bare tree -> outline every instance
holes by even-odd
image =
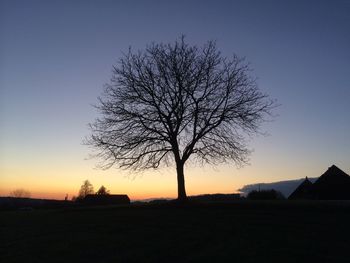
[[[232,161],[239,165],[245,163],[250,152],[247,148],[245,134],[250,136],[259,132],[259,126],[271,112],[275,102],[259,90],[254,79],[250,75],[250,68],[244,60],[235,55],[230,59],[223,57],[217,49],[215,43],[211,41],[200,48],[186,44],[183,38],[173,44],[152,44],[143,51],[133,53],[131,50],[121,58],[118,65],[113,67],[113,76],[110,83],[106,85],[103,95],[99,99],[98,109],[103,116],[90,125],[93,134],[85,141],[96,150],[95,156],[102,159],[100,166],[106,170],[116,164],[121,168],[138,170],[157,169],[161,164],[170,165],[173,161],[176,165],[178,188],[178,200],[186,200],[184,173],[184,165],[190,158],[205,163],[216,164],[222,162]]]
[[[96,193],[96,195],[109,195],[110,193],[109,189],[108,191],[107,188],[102,185]]]
[[[77,198],[79,199],[83,199],[86,195],[90,194],[94,194],[94,189],[92,184],[87,180],[85,180],[81,186],[79,193]]]
[[[31,195],[32,194],[28,191],[24,189],[17,189],[13,190],[11,193],[10,191],[10,195],[11,197],[20,198],[29,198]]]

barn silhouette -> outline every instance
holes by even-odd
[[[125,204],[130,204],[130,200],[128,196],[126,195],[118,195],[112,194],[104,195],[88,194],[90,195],[86,195],[84,199],[83,198],[82,203],[92,205],[106,205]]]
[[[350,176],[333,164],[332,166],[328,168],[326,172],[324,173],[313,183],[306,178],[295,190],[289,197],[288,199],[294,200],[299,199],[304,199],[327,200],[350,200]]]

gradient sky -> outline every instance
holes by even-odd
[[[105,83],[110,79],[112,66],[128,48],[141,49],[151,42],[172,42],[185,33],[188,43],[200,45],[209,40],[216,40],[218,47],[226,57],[235,54],[248,58],[261,89],[282,104],[276,111],[277,116],[273,122],[265,124],[263,128],[270,135],[258,137],[250,141],[250,147],[255,150],[251,156],[250,165],[237,169],[234,164],[186,168],[186,185],[188,194],[215,193],[231,193],[246,184],[319,176],[333,163],[346,172],[350,172],[350,0],[330,1],[135,1],[32,1],[0,0],[0,196],[7,196],[12,189],[24,188],[31,192],[33,197],[63,199],[67,192],[70,197],[76,195],[83,180],[90,179],[96,190],[103,184],[114,193],[126,193],[133,199],[176,196],[176,175],[173,167],[155,171],[149,171],[137,175],[115,169],[104,171],[95,169],[96,160],[86,160],[91,150],[82,144],[83,137],[90,134],[87,125],[98,115],[91,105],[96,103]]]

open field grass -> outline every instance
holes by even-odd
[[[346,202],[260,202],[238,201],[231,204],[192,205],[185,207],[178,207],[174,205],[153,205],[122,207],[99,207],[22,211],[0,211],[0,262],[162,262],[308,262],[350,262],[350,204]]]

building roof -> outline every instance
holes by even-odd
[[[313,185],[311,181],[306,177],[304,181],[292,192],[288,199],[313,199],[312,193],[312,189]]]
[[[318,180],[314,183],[313,187],[313,191],[318,199],[327,200],[346,200],[350,199],[350,176],[333,164],[327,171],[320,176]]]
[[[350,176],[333,164],[332,166],[328,168],[326,172],[321,175],[313,184],[309,181],[307,177],[295,190],[289,197],[289,199],[307,199],[330,200],[350,200]]]
[[[129,204],[130,202],[130,200],[128,196],[126,195],[117,195],[113,194],[103,195],[89,194],[83,199],[83,203],[92,204]]]

